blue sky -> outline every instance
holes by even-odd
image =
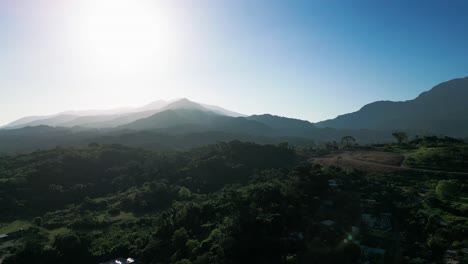
[[[378,100],[407,100],[443,81],[468,75],[468,1],[317,1],[231,0],[217,1],[81,0],[60,1],[56,0],[4,0],[0,5],[0,125],[26,115],[49,114],[65,110],[94,109],[144,104],[154,100],[187,97],[195,101],[217,105],[246,114],[268,113],[316,121],[332,118],[340,114],[355,111],[367,103]]]

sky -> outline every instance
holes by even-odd
[[[216,105],[245,114],[258,114],[267,113],[303,119],[314,122],[336,117],[341,114],[356,111],[366,104],[378,100],[409,100],[443,81],[468,76],[468,1],[460,0],[443,1],[419,0],[389,1],[287,0],[79,0],[0,0],[0,126],[24,116],[52,114],[67,110],[104,109],[118,107],[143,105],[159,99],[188,98],[194,101]]]

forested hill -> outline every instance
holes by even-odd
[[[0,229],[10,233],[22,226],[24,237],[16,241],[15,251],[0,253],[7,254],[3,264],[22,263],[50,264],[67,263],[97,263],[129,255],[140,263],[210,264],[215,263],[282,263],[287,259],[310,263],[320,260],[335,263],[355,262],[359,257],[359,247],[352,243],[336,247],[342,240],[342,234],[317,223],[325,213],[320,207],[318,198],[327,196],[327,176],[320,168],[307,164],[299,165],[300,160],[296,153],[285,145],[279,146],[232,142],[213,145],[183,153],[161,154],[119,146],[93,146],[77,149],[63,148],[0,159],[0,207],[3,213],[0,217],[0,223],[11,222],[5,227],[0,224]],[[328,249],[321,253],[306,248],[307,243],[316,243],[316,237],[328,241],[320,244]],[[345,210],[339,221],[345,223],[351,221],[352,215]],[[347,204],[345,195],[335,200]]]
[[[184,152],[163,153],[115,145],[92,144],[88,147],[70,148],[65,147],[13,156],[0,156],[0,257],[4,264],[30,263],[47,264],[115,263],[116,258],[131,257],[141,264],[160,263],[195,264],[248,263],[275,264],[286,263],[401,263],[402,257],[410,263],[429,263],[442,261],[447,249],[461,253],[468,244],[465,234],[468,223],[466,201],[467,194],[466,179],[415,171],[400,171],[396,174],[379,174],[322,167],[305,158],[325,151],[317,149],[295,151],[285,143],[277,145],[261,145],[234,141],[211,145]],[[433,165],[433,157],[438,156],[437,161],[450,160],[451,155],[457,155],[467,147],[460,141],[441,141],[424,138],[407,147],[413,150],[407,161],[409,166]],[[375,148],[402,149],[401,145],[394,144]]]
[[[372,103],[363,107],[357,112],[341,115],[334,119],[320,122],[315,125],[321,127],[329,127],[339,129],[355,129],[392,130],[404,129],[418,132],[433,133],[438,133],[450,136],[455,136],[466,137],[468,129],[468,87],[468,77],[455,79],[442,83],[434,87],[430,90],[421,94],[416,98],[412,100],[402,102],[382,101]]]

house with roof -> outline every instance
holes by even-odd
[[[329,227],[335,224],[335,222],[331,220],[325,220],[320,222],[321,224]]]

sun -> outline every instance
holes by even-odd
[[[77,52],[76,55],[81,64],[89,70],[98,73],[128,74],[151,70],[161,70],[169,66],[172,62],[172,57],[176,52],[178,42],[176,34],[177,32],[175,24],[167,9],[157,5],[160,1],[138,0],[85,0],[77,2],[77,6],[73,9],[72,22],[72,28],[69,32],[72,40],[72,44]]]

